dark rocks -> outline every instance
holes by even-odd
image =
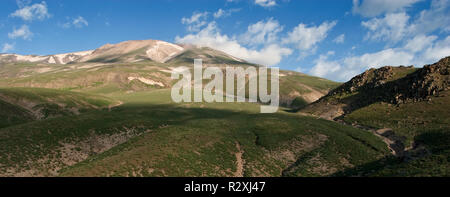
[[[450,57],[447,57],[432,65],[427,65],[420,69],[416,69],[412,66],[407,67],[403,66],[397,67],[388,66],[377,69],[370,69],[363,73],[355,77],[340,87],[330,92],[328,96],[343,95],[349,95],[356,92],[358,93],[358,98],[355,102],[372,103],[381,101],[394,104],[398,104],[421,101],[429,101],[432,96],[439,96],[440,91],[449,90],[450,72]],[[407,74],[402,75],[402,73],[411,73]]]

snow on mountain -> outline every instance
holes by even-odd
[[[25,62],[38,63],[59,64],[66,64],[77,60],[85,56],[89,55],[94,51],[81,51],[83,52],[68,53],[64,54],[50,55],[44,56],[28,55],[8,54],[4,54],[0,55],[0,62]]]
[[[165,63],[176,58],[186,52],[194,51],[194,54],[199,53],[197,57],[203,57],[206,53],[208,57],[218,55],[222,57],[228,58],[238,62],[245,62],[245,61],[222,52],[211,49],[209,50],[200,48],[195,46],[173,44],[168,42],[156,40],[132,40],[114,44],[107,44],[95,50],[76,52],[43,56],[29,55],[7,54],[0,54],[0,63],[22,62],[26,62],[50,64],[65,64],[72,63],[95,62],[107,63],[122,62],[126,62],[131,63],[146,60],[150,60],[161,63]]]

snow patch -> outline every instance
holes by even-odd
[[[128,79],[129,81],[138,80],[145,84],[150,85],[156,85],[161,87],[165,87],[165,85],[163,83],[154,81],[153,80],[142,77],[128,77]]]
[[[158,61],[163,63],[170,59],[174,56],[178,54],[185,49],[177,45],[161,41],[156,41],[156,43],[150,48],[146,51],[147,56],[151,59],[157,61]]]
[[[19,55],[15,55],[16,60],[21,61],[36,62],[43,61],[47,59],[49,57],[37,56],[32,56],[26,55],[28,56]]]
[[[48,59],[48,63],[52,64],[56,64],[56,61],[54,57],[52,56]]]

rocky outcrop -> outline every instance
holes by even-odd
[[[366,95],[365,100],[371,102],[381,101],[396,104],[407,102],[412,102],[426,100],[433,96],[437,96],[440,92],[449,88],[450,72],[450,57],[447,57],[432,65],[427,65],[420,69],[416,70],[413,66],[407,67],[394,67],[388,66],[377,69],[371,69],[357,76],[339,88],[329,93],[328,96],[357,93],[360,95]],[[413,72],[404,76],[400,73],[407,73],[413,71]]]
[[[305,108],[303,112],[311,113],[329,119],[334,119],[343,115],[350,113],[355,110],[377,102],[383,102],[396,105],[398,104],[430,100],[435,96],[439,96],[441,91],[449,90],[450,72],[450,57],[447,57],[434,64],[425,66],[419,69],[412,66],[407,67],[403,66],[397,67],[388,66],[377,69],[371,69],[355,77],[348,82],[333,90],[327,95],[321,98],[320,100]]]
[[[428,65],[399,81],[393,84],[390,90],[393,95],[391,102],[394,103],[412,102],[430,99],[433,96],[437,96],[442,91],[449,89],[450,73],[450,57],[447,57],[432,65]]]

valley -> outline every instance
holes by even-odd
[[[450,120],[448,81],[449,58],[445,58],[435,65],[421,69],[410,67],[389,67],[371,70],[343,84],[293,71],[280,70],[280,96],[282,107],[276,114],[259,114],[260,103],[173,103],[169,89],[177,82],[171,79],[170,73],[182,66],[193,69],[193,59],[202,58],[205,67],[215,66],[223,69],[227,66],[260,67],[211,48],[186,45],[177,45],[161,41],[143,41],[129,41],[117,44],[109,44],[88,52],[28,58],[24,58],[11,54],[3,54],[0,59],[0,176],[126,177],[281,177],[366,176],[448,176],[448,135]],[[404,145],[402,154],[393,155],[385,141],[393,137]],[[422,165],[431,166],[423,170]],[[49,60],[58,56],[57,61]]]

